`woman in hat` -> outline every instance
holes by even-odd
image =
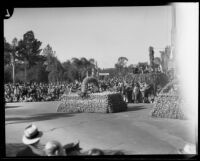
[[[28,146],[23,150],[19,152],[18,152],[16,156],[45,156],[44,147],[44,146],[40,144],[40,140],[43,134],[41,130],[40,132],[37,127],[33,124],[29,125],[29,126],[25,128],[24,134],[22,138],[22,142],[26,145]]]

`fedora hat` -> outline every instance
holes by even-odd
[[[38,131],[38,128],[33,124],[30,125],[25,128],[24,134],[22,138],[22,142],[27,145],[33,144],[39,141],[43,134],[42,131]]]

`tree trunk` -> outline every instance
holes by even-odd
[[[12,72],[13,84],[15,84],[15,60],[14,55],[11,54],[12,68]]]
[[[24,63],[25,67],[25,82],[27,82],[27,66],[28,62],[26,58],[25,59]]]
[[[26,63],[25,66],[25,82],[27,82],[27,72]]]
[[[13,84],[15,84],[15,63],[13,63],[12,67],[13,65]]]

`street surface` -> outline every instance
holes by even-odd
[[[80,141],[80,146],[85,150],[92,148],[123,150],[132,155],[137,154],[177,154],[177,149],[182,148],[187,143],[191,143],[195,144],[195,126],[193,122],[189,120],[182,120],[158,118],[153,118],[149,115],[152,108],[152,104],[129,104],[126,112],[104,114],[100,113],[57,113],[56,110],[60,103],[61,102],[28,102],[26,103],[7,103],[5,110],[5,127],[6,137],[5,139],[7,147],[7,155],[11,156],[15,155],[8,152],[10,148],[16,146],[21,145],[23,132],[25,127],[32,123],[36,124],[38,127],[44,134],[41,139],[41,143],[44,144],[48,141],[53,140],[58,140],[64,145],[68,143]]]

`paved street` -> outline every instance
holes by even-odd
[[[5,116],[6,144],[13,143],[14,146],[21,142],[24,128],[31,123],[35,123],[44,134],[40,142],[44,144],[50,140],[59,140],[63,145],[72,142],[80,141],[80,145],[85,151],[91,148],[112,149],[124,150],[131,154],[172,154],[177,153],[177,149],[182,148],[187,143],[195,143],[195,132],[194,123],[189,120],[181,120],[169,119],[151,118],[150,113],[152,106],[151,104],[128,104],[128,111],[119,113],[104,114],[98,113],[74,113],[70,114],[64,113],[56,113],[56,109],[61,102],[38,102],[34,103],[7,103],[5,111]]]

